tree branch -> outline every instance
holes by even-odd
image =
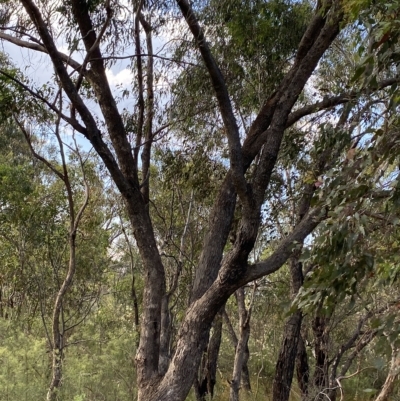
[[[53,63],[56,72],[60,79],[62,86],[71,102],[80,115],[86,127],[84,134],[90,141],[110,172],[116,184],[122,193],[127,193],[129,190],[125,178],[119,168],[113,155],[103,140],[100,132],[92,115],[77,92],[76,88],[70,77],[64,64],[63,56],[58,51],[50,34],[46,24],[43,19],[39,10],[31,0],[21,0],[21,1],[32,21],[34,22],[45,47]]]
[[[47,54],[49,53],[45,46],[38,43],[34,43],[22,40],[11,35],[5,34],[7,33],[0,32],[0,39],[3,39],[19,47],[25,48]],[[57,52],[61,60],[70,66],[75,70],[81,70],[82,65],[73,59],[69,56],[61,52]]]
[[[280,244],[274,253],[264,261],[251,265],[247,266],[245,275],[240,280],[241,285],[242,285],[262,277],[273,273],[281,267],[291,255],[297,244],[301,244],[305,239],[318,225],[321,222],[327,217],[326,210],[320,209],[314,209],[308,213],[294,229],[292,233],[282,240]]]
[[[212,83],[219,105],[219,107],[226,131],[230,154],[230,163],[232,171],[232,177],[237,192],[242,202],[247,202],[247,185],[244,174],[242,151],[238,126],[233,111],[231,102],[226,84],[223,75],[216,62],[205,39],[203,31],[198,22],[188,1],[186,0],[177,0],[178,5],[192,33],[202,57],[211,79]]]
[[[321,101],[308,105],[304,106],[290,114],[286,126],[287,128],[291,126],[302,118],[306,116],[314,113],[319,111],[329,109],[341,104],[344,104],[356,99],[359,95],[360,96],[367,94],[366,91],[360,92],[353,91],[339,95],[325,98]],[[378,83],[376,90],[381,90],[386,88],[396,83],[400,82],[400,77],[399,76],[391,78],[382,81]]]
[[[80,125],[77,121],[67,116],[60,111],[54,104],[49,102],[49,101],[39,94],[31,89],[26,85],[19,80],[0,69],[0,73],[16,83],[35,98],[39,100],[45,104],[53,111],[58,115],[60,115],[62,119],[68,123],[77,131],[85,135],[85,137],[87,132],[84,127]]]

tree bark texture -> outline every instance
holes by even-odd
[[[297,359],[297,375],[303,398],[307,392],[308,378],[308,369],[307,354],[301,336],[301,328],[303,317],[301,310],[296,310],[289,318],[285,325],[284,332],[284,337],[278,358],[273,385],[273,401],[288,401],[293,378],[296,361]],[[299,292],[304,280],[302,263],[299,260],[301,253],[301,249],[297,249],[291,258],[289,263],[290,271],[291,297],[293,300]],[[303,195],[297,210],[293,210],[295,217],[295,224],[301,221],[308,212],[315,187],[313,184],[306,184]],[[299,341],[303,347],[298,348]],[[317,169],[319,174],[320,167],[318,164]]]
[[[288,401],[293,377],[297,351],[297,347],[300,336],[301,323],[302,319],[302,315],[301,311],[296,311],[290,316],[285,325],[284,330],[284,338],[280,350],[276,366],[273,384],[273,401]]]

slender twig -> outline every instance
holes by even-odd
[[[155,58],[175,63],[179,65],[181,64],[196,67],[198,67],[198,65],[194,63],[182,60],[178,60],[174,59],[164,56],[156,55],[158,54],[151,55],[147,53],[138,53],[124,56],[104,56],[100,58],[94,58],[91,60],[120,60],[131,59],[139,57],[149,57],[151,56]]]

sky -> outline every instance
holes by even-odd
[[[5,41],[1,41],[2,51],[10,57],[13,63],[30,81],[31,88],[38,88],[47,83],[53,84],[54,71],[49,56],[32,50],[21,48]],[[136,100],[131,97],[126,97],[121,99],[122,92],[126,89],[133,93],[134,77],[130,67],[131,59],[125,59],[123,60],[118,60],[109,67],[106,72],[110,86],[114,95],[118,100],[118,107],[120,111],[125,110],[132,111],[135,105]],[[165,45],[175,38],[171,35],[174,35],[181,30],[187,29],[185,23],[174,21],[174,26],[168,27],[168,26],[153,39],[154,54],[160,53],[163,57],[168,55]],[[159,77],[157,83],[158,89],[167,83],[175,72],[172,69],[172,75],[163,77],[158,68],[157,70],[157,59],[155,59],[155,71]],[[57,41],[58,50],[65,54],[69,54],[68,44],[63,36],[58,36]],[[86,101],[87,107],[102,121],[100,109],[97,103],[93,101]],[[91,148],[90,144],[80,133],[76,137],[80,146],[87,150]],[[129,46],[124,49],[123,54],[119,52],[118,56],[135,55],[135,50]],[[81,62],[83,61],[82,53],[74,52],[73,57],[76,61]],[[68,126],[64,130],[65,141],[70,143],[67,136],[71,136],[71,131]],[[142,41],[145,35],[142,32]],[[24,36],[22,40],[28,40]],[[165,97],[164,102],[169,101]],[[106,55],[105,50],[102,55]],[[144,58],[143,63],[147,62]]]

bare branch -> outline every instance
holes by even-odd
[[[198,22],[188,1],[186,0],[177,0],[178,5],[193,35],[211,79],[214,90],[218,101],[221,114],[225,127],[228,140],[230,155],[230,161],[232,172],[232,176],[236,190],[243,203],[247,203],[247,185],[244,174],[242,151],[238,126],[233,111],[231,102],[224,78],[211,52],[204,36],[204,34]]]
[[[286,261],[292,253],[297,244],[302,243],[307,236],[318,226],[318,224],[326,218],[326,211],[320,209],[316,209],[309,212],[294,229],[292,233],[282,240],[280,244],[273,254],[264,261],[251,265],[247,266],[246,273],[240,281],[240,284],[243,285],[249,282],[270,274],[271,274],[280,268]]]
[[[104,56],[99,59],[93,58],[91,59],[94,60],[119,60],[130,59],[138,57],[150,57],[150,53],[138,53],[140,54],[135,53],[135,54],[123,56]],[[169,57],[161,56],[157,54],[154,54],[153,57],[158,59],[167,61],[175,63],[179,65],[181,64],[183,65],[187,65],[191,66],[198,67],[198,65],[194,63],[186,61],[173,59]]]
[[[39,44],[39,41],[36,41],[36,43],[28,42],[2,32],[0,32],[0,39],[3,39],[20,47],[29,49],[48,54],[50,54],[44,45]],[[57,52],[60,59],[71,67],[76,70],[80,70],[83,66],[69,56],[61,52]]]
[[[13,114],[14,120],[20,129],[24,136],[26,140],[31,152],[33,156],[44,164],[58,177],[64,182],[65,178],[62,172],[61,172],[46,159],[38,154],[34,149],[32,144],[31,137],[31,136],[27,131],[16,115],[17,114]]]
[[[80,208],[77,213],[73,228],[73,231],[76,233],[77,230],[81,219],[89,201],[90,191],[84,167],[84,163],[76,141],[75,135],[73,135],[73,140],[75,145],[76,151],[80,164],[83,177],[84,184],[85,190],[85,197],[83,202]]]
[[[290,127],[291,126],[302,118],[306,116],[322,110],[330,109],[338,105],[343,104],[350,102],[354,100],[358,97],[366,94],[366,91],[358,92],[352,91],[336,96],[326,97],[321,101],[317,102],[313,104],[307,105],[293,112],[289,115],[286,127]],[[381,90],[399,82],[400,82],[400,77],[399,76],[384,80],[378,83],[377,90]]]
[[[138,158],[139,150],[142,142],[144,119],[144,114],[145,110],[144,97],[143,70],[141,53],[140,32],[140,24],[139,17],[143,4],[143,0],[140,0],[136,12],[135,19],[134,34],[136,54],[137,79],[138,89],[138,118],[136,138],[136,145],[134,149],[134,160],[137,166],[138,162]]]
[[[148,23],[140,12],[138,15],[140,23],[144,28],[146,35],[146,43],[149,56],[147,59],[146,80],[146,118],[144,130],[145,138],[145,144],[144,144],[141,157],[142,161],[142,185],[141,191],[147,207],[148,207],[150,196],[150,186],[149,182],[150,174],[151,150],[154,136],[152,132],[153,128],[154,108],[154,67],[152,37],[152,26]]]

